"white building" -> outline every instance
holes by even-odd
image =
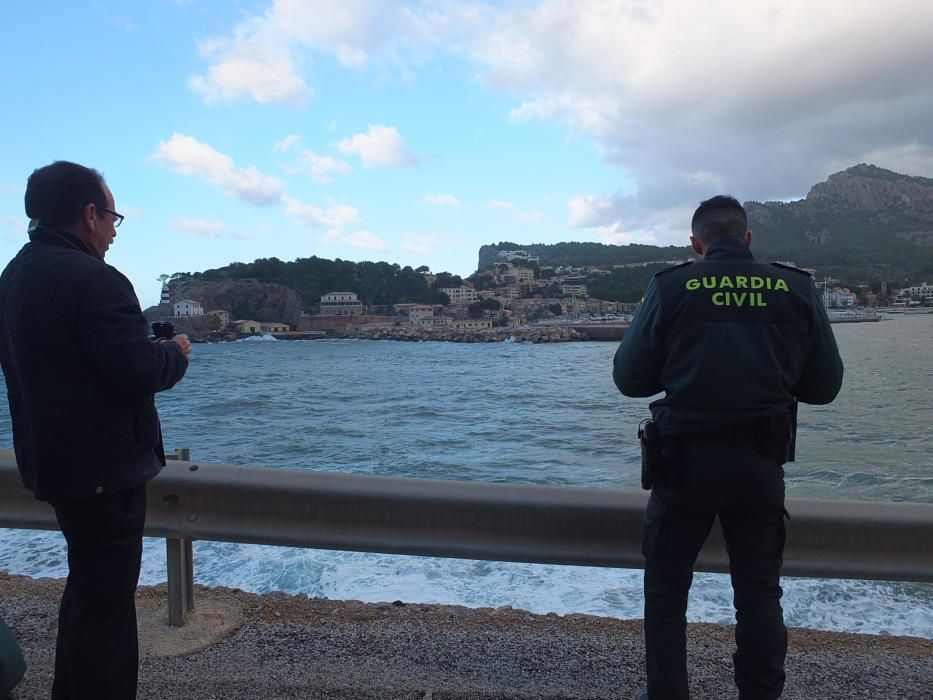
[[[410,325],[422,328],[435,328],[448,326],[452,323],[452,319],[448,316],[435,316],[435,306],[419,305],[412,307],[409,311]]]
[[[506,272],[501,274],[500,278],[503,284],[512,284],[529,283],[534,281],[534,270],[529,268],[513,267]]]
[[[413,305],[408,310],[410,325],[417,326],[423,319],[434,318],[434,307],[429,305]]]
[[[508,261],[515,260],[522,260],[522,261],[538,263],[539,261],[539,256],[532,255],[529,251],[523,250],[512,250],[510,251],[505,250],[497,252],[497,256]]]
[[[230,312],[226,310],[218,309],[207,311],[207,315],[213,315],[217,317],[222,327],[227,325],[230,321]]]
[[[468,286],[456,287],[440,288],[440,291],[448,296],[451,303],[471,303],[477,301],[477,295],[475,289]]]
[[[825,303],[827,307],[834,308],[853,306],[856,302],[856,295],[846,288],[838,288],[833,288],[827,289],[825,295]]]
[[[200,302],[188,299],[184,299],[177,302],[173,305],[174,313],[174,317],[185,317],[202,316],[204,315],[203,308]]]
[[[358,299],[356,293],[350,292],[331,292],[321,296],[320,311],[320,315],[363,315],[363,305]]]
[[[453,322],[453,326],[458,329],[465,330],[473,330],[488,329],[492,327],[492,319],[484,318],[486,319],[468,319],[456,320]]]
[[[260,325],[261,331],[265,333],[282,333],[287,332],[291,329],[287,324],[279,322],[261,322]]]
[[[575,297],[582,297],[584,298],[588,296],[588,291],[586,286],[581,284],[566,284],[561,286],[561,290],[564,295]]]
[[[922,304],[933,304],[933,285],[923,282],[920,285],[908,287],[901,289],[898,295],[899,298],[905,301],[918,301]]]

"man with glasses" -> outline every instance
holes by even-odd
[[[0,276],[0,364],[6,379],[17,463],[24,485],[53,506],[68,547],[69,576],[61,602],[52,697],[56,700],[86,698],[122,700],[135,698],[138,667],[137,629],[134,596],[139,576],[146,505],[145,485],[165,464],[160,425],[153,394],[171,388],[186,372],[190,347],[186,335],[153,343],[131,282],[103,260],[124,217],[116,212],[112,193],[98,171],[61,160],[33,172],[28,180],[25,197],[30,239]]]

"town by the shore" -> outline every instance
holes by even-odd
[[[372,604],[271,593],[260,595],[232,589],[196,587],[196,607],[183,628],[167,626],[165,585],[140,588],[137,598],[141,653],[139,696],[141,700],[195,699],[252,700],[306,699],[411,700],[632,698],[645,687],[642,620],[624,620],[586,615],[539,615],[508,607],[490,609],[396,601]],[[933,641],[927,639],[834,633],[791,628],[784,699],[926,698],[933,681]],[[0,613],[21,643],[30,668],[13,698],[27,700],[50,697],[58,604],[64,583],[62,579],[34,579],[0,573]],[[721,699],[737,695],[732,680],[733,627],[710,624],[688,625],[691,698]]]

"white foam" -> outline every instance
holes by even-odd
[[[240,339],[234,342],[244,342],[267,341],[271,341],[278,342],[278,339],[271,335],[265,334],[259,335],[251,336]]]
[[[583,613],[629,619],[642,617],[642,571],[638,570],[512,563],[344,552],[199,541],[195,545],[195,578],[200,584],[226,586],[261,593],[275,590],[312,596],[378,602],[395,600],[486,607],[508,605],[538,613]],[[835,631],[933,638],[933,585],[868,581],[785,578],[783,604],[787,626]],[[4,529],[0,552],[0,570],[35,577],[64,577],[67,573],[65,543],[61,533]],[[694,578],[687,620],[731,624],[734,620],[730,582],[727,575],[697,573]],[[140,582],[146,586],[166,579],[165,540],[146,537]]]

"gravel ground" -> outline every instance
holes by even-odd
[[[439,700],[509,698],[632,698],[644,685],[641,621],[578,615],[536,615],[520,610],[395,603],[372,604],[197,587],[196,608],[189,624],[179,630],[165,626],[165,586],[141,588],[138,595],[141,648],[139,700],[327,698]],[[933,640],[831,633],[791,629],[784,698],[930,698],[933,685]],[[21,642],[31,669],[14,696],[19,700],[49,697],[58,601],[64,581],[0,575],[0,612]],[[737,695],[731,681],[732,627],[695,623],[688,628],[692,698],[733,698]]]

